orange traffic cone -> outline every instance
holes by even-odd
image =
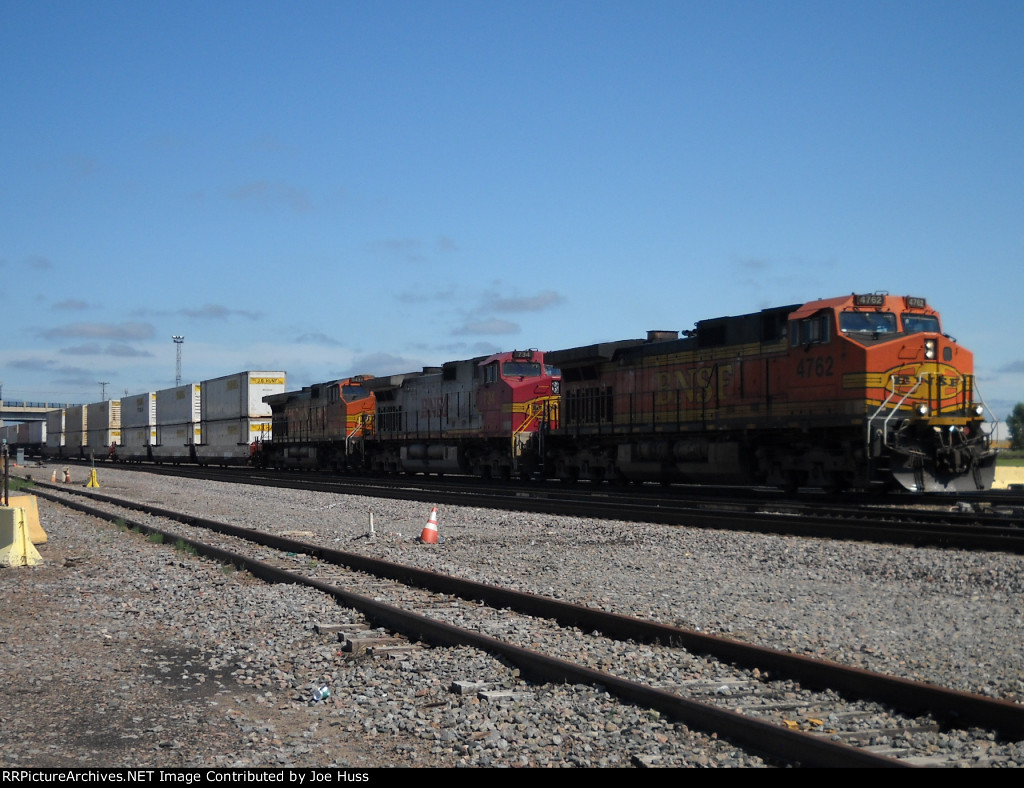
[[[436,505],[432,510],[431,514],[427,523],[423,529],[420,537],[420,541],[425,544],[436,544],[438,541],[438,533],[437,510]]]
[[[64,468],[64,483],[71,483],[70,473],[69,468]]]
[[[56,483],[57,481],[57,473],[56,469],[54,469],[51,476],[51,483]]]

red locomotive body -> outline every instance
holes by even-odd
[[[376,400],[367,386],[370,376],[358,376],[305,387],[300,391],[277,394],[264,398],[272,411],[272,441],[256,447],[255,459],[258,464],[276,467],[302,467],[340,470],[361,468],[363,464],[363,438],[372,428]]]
[[[549,353],[548,360],[561,368],[563,376],[562,423],[553,433],[549,458],[559,477],[683,481],[709,480],[760,482],[792,488],[803,484],[831,488],[895,481],[912,490],[980,489],[992,485],[995,456],[982,429],[983,409],[974,386],[973,355],[940,331],[939,315],[920,299],[868,293],[772,309],[753,314],[701,321],[682,339],[674,332],[651,332],[647,341],[631,340]]]
[[[371,469],[386,471],[445,473],[471,473],[485,478],[534,475],[543,452],[540,445],[546,430],[557,421],[558,373],[544,364],[544,354],[535,350],[509,352],[444,364],[441,368],[426,368],[423,372],[379,378],[371,382],[378,403],[374,434],[368,443]]]

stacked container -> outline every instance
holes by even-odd
[[[252,445],[256,442],[271,439],[272,412],[270,406],[263,401],[263,397],[284,393],[286,385],[286,373],[282,371],[247,371],[202,382],[202,441],[196,452],[201,463],[246,464],[249,460]]]
[[[18,445],[19,424],[16,424],[0,427],[0,437],[6,445],[13,446]]]
[[[201,386],[196,382],[156,392],[156,440],[152,447],[153,458],[158,461],[190,461],[195,459],[194,450],[200,439],[200,402]]]
[[[28,423],[28,443],[34,450],[37,446],[40,450],[45,446],[46,442],[47,430],[45,421],[33,421]]]
[[[65,412],[65,440],[64,455],[72,457],[82,457],[88,444],[88,436],[87,432],[88,418],[87,406],[81,405],[68,406]]]
[[[121,404],[119,400],[109,400],[102,402],[86,405],[88,431],[85,443],[88,453],[98,458],[104,458],[109,454],[113,454],[121,442]]]
[[[64,452],[66,436],[65,432],[66,412],[64,408],[47,412],[46,416],[45,443],[44,457],[57,457],[62,456]]]
[[[150,460],[150,448],[157,443],[156,417],[157,399],[156,392],[147,392],[121,399],[121,447],[117,453],[120,458],[132,461]]]

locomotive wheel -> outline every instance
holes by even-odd
[[[803,474],[793,470],[786,470],[781,472],[781,482],[779,485],[784,492],[791,495],[797,493],[798,489],[802,486],[803,478]]]

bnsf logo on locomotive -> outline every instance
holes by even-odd
[[[731,364],[717,365],[657,372],[656,377],[657,404],[666,405],[676,402],[676,391],[682,391],[688,403],[695,404],[712,399],[716,396],[719,401],[727,399],[728,395],[731,390],[734,372]]]
[[[437,417],[446,412],[446,398],[443,396],[436,397],[428,397],[421,400],[420,412],[423,417]]]
[[[920,386],[927,386],[937,390],[943,399],[957,396],[962,382],[961,373],[950,365],[931,363],[903,365],[891,368],[881,375],[875,385],[885,388],[890,381],[896,392],[904,394],[912,391]]]

